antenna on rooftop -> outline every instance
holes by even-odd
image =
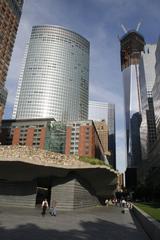
[[[141,25],[141,22],[139,22],[137,26],[136,31],[138,32]]]
[[[126,28],[122,23],[121,26],[125,34],[128,32]]]

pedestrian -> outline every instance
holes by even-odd
[[[109,204],[109,199],[106,199],[105,202],[107,208]]]
[[[118,201],[116,197],[115,200],[115,206],[118,206]]]
[[[56,200],[53,200],[51,205],[50,212],[51,216],[56,216],[57,212],[56,206],[57,204]]]
[[[44,199],[41,206],[42,206],[42,214],[41,212],[42,216],[45,216],[47,208],[48,208],[48,203],[47,199]]]
[[[126,203],[125,199],[122,199],[122,207],[125,208],[126,204]]]

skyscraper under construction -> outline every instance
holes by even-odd
[[[141,53],[144,49],[145,41],[142,35],[136,30],[132,30],[130,31],[126,31],[125,35],[120,39],[121,51],[121,68],[123,76],[124,97],[125,111],[126,132],[127,146],[127,165],[128,169],[132,169],[132,174],[136,169],[137,165],[140,160],[141,156],[140,141],[140,129],[141,117],[140,110],[141,106],[139,87],[139,64]],[[133,182],[128,184],[133,186],[136,176],[133,176],[130,172],[130,178]]]

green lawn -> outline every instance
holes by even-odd
[[[141,209],[149,215],[151,216],[156,220],[160,222],[160,203],[146,203],[143,202],[139,203],[135,203],[135,205]]]

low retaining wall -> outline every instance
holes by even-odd
[[[33,180],[32,182],[7,182],[1,183],[0,181],[0,206],[5,206],[5,207],[9,206],[18,207],[27,207],[33,208],[35,207],[36,195],[36,184]]]
[[[159,240],[160,238],[160,223],[155,220],[150,216],[146,213],[134,205],[133,206],[133,212],[135,216],[138,220],[142,226],[144,230],[148,235],[151,239],[152,240]]]

